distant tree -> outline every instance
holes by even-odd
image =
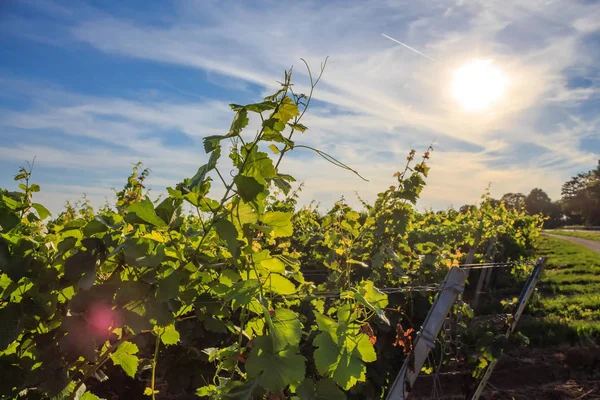
[[[538,188],[534,188],[524,199],[524,206],[527,213],[531,215],[538,214],[549,215],[552,205],[552,201],[545,191]]]
[[[505,202],[505,207],[510,210],[520,210],[524,205],[526,196],[522,193],[507,193],[502,196],[501,201]]]
[[[550,228],[555,228],[563,224],[560,202],[553,202],[544,190],[535,187],[526,197],[524,201],[524,207],[527,213],[531,215],[538,214],[542,214],[547,218],[543,227]]]
[[[562,209],[571,224],[600,225],[600,159],[597,168],[585,173],[581,173],[573,177],[562,186]]]
[[[460,206],[459,213],[464,214],[468,212],[468,211],[472,209],[476,209],[478,207],[475,205],[467,205]]]

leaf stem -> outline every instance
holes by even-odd
[[[160,345],[161,335],[156,337],[155,350],[153,359],[152,364],[152,374],[151,381],[152,399],[155,400],[155,380],[157,361]]]

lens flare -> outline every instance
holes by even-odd
[[[452,94],[462,105],[467,111],[482,111],[487,109],[504,95],[508,80],[504,73],[499,69],[492,65],[492,60],[474,60],[457,69],[454,73],[451,88]]]
[[[110,328],[114,326],[114,322],[116,318],[114,311],[108,306],[104,304],[94,304],[90,309],[88,315],[88,322],[89,326],[99,333],[107,333]]]

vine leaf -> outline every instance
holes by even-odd
[[[341,387],[347,391],[359,381],[366,381],[366,367],[364,363],[375,361],[377,357],[369,336],[361,332],[356,324],[347,325],[345,321],[352,320],[348,311],[338,312],[339,320],[344,322],[336,322],[332,319],[315,312],[319,329],[323,331],[314,338],[313,345],[317,348],[314,353],[315,364],[320,374],[332,378]]]
[[[314,353],[315,364],[319,373],[325,376],[331,376],[336,383],[346,390],[354,386],[357,382],[366,380],[366,366],[360,361],[359,357],[353,356],[346,347],[339,348],[328,333],[321,333],[314,338],[313,344],[318,347]]]
[[[284,263],[277,258],[265,258],[267,259],[260,260],[258,265],[259,269],[259,271],[261,270],[265,270],[269,272],[279,273],[284,274],[285,272],[285,267]]]
[[[89,252],[80,250],[65,261],[64,272],[64,278],[69,282],[81,281],[83,277],[94,278],[92,279],[85,279],[84,289],[89,289],[92,285],[94,281],[96,272],[96,258]]]
[[[242,175],[237,175],[234,179],[237,191],[240,197],[246,202],[251,202],[255,200],[260,193],[264,190],[264,186],[259,183],[255,178]]]
[[[228,132],[227,137],[237,136],[241,133],[242,129],[248,125],[249,120],[247,116],[247,111],[245,108],[241,108],[236,114],[232,122],[229,133]]]
[[[273,343],[267,336],[261,336],[254,339],[254,346],[246,362],[246,369],[249,378],[258,378],[259,384],[271,392],[282,392],[289,384],[299,382],[305,377],[305,358],[298,354],[298,349],[294,347],[285,349],[280,351],[275,351],[273,347]]]
[[[220,135],[212,135],[214,136],[210,136],[204,137],[203,142],[204,148],[206,153],[210,153],[218,147],[220,147],[220,141],[225,138],[226,138],[226,136]]]
[[[23,316],[21,308],[18,304],[13,303],[9,303],[6,307],[0,308],[0,326],[3,326],[0,330],[0,351],[4,350],[14,341],[18,338],[24,328],[23,323]]]
[[[294,117],[299,115],[299,110],[297,105],[293,101],[290,97],[286,96],[281,103],[273,117],[279,120],[284,123],[286,123]]]
[[[268,146],[271,151],[275,154],[279,154],[280,152],[279,148],[273,144],[272,144]]]
[[[160,281],[158,287],[156,297],[157,300],[162,303],[165,303],[172,299],[177,298],[179,294],[179,286],[183,275],[181,271],[172,271],[168,276]]]
[[[270,274],[266,281],[266,285],[265,286],[269,288],[272,292],[285,295],[288,295],[296,293],[296,288],[295,284],[288,279],[278,274]]]
[[[269,328],[271,338],[272,338],[274,351],[278,351],[282,350],[288,346],[295,346],[299,344],[302,334],[302,325],[297,316],[293,311],[283,308],[276,309],[273,317],[265,307],[264,312]]]
[[[364,306],[376,313],[377,316],[388,325],[390,325],[390,321],[386,316],[383,310],[388,304],[388,300],[387,295],[375,287],[372,281],[367,281],[362,283],[357,292],[354,292],[354,298]]]
[[[277,174],[276,170],[271,159],[267,153],[256,151],[256,148],[246,155],[246,164],[245,175],[255,178],[261,185],[266,185],[266,179],[274,178]]]
[[[225,219],[221,219],[215,223],[215,228],[217,233],[220,238],[226,242],[229,252],[234,256],[236,255],[238,246],[237,240],[238,232],[235,226],[231,221]]]
[[[152,329],[152,325],[149,320],[147,316],[143,316],[133,311],[127,310],[125,309],[120,311],[120,314],[124,324],[131,329],[134,333],[138,333],[144,330],[148,330]]]
[[[36,211],[37,212],[40,219],[43,220],[46,218],[51,216],[51,214],[49,210],[45,207],[42,205],[38,203],[33,203],[32,206]]]
[[[239,111],[243,109],[254,112],[259,113],[266,111],[271,110],[275,108],[277,104],[272,101],[263,101],[265,102],[251,104],[243,106],[234,104],[229,104],[233,111]]]
[[[265,213],[260,220],[265,224],[272,228],[270,235],[274,238],[291,236],[293,233],[293,226],[291,221],[292,213],[287,213],[279,211],[273,211]]]
[[[99,397],[94,394],[90,392],[85,392],[80,398],[80,400],[101,400]]]
[[[346,396],[339,388],[332,379],[327,378],[318,381],[316,386],[312,379],[306,379],[299,385],[296,393],[300,398],[300,400],[346,400]]]
[[[160,337],[161,342],[165,345],[174,345],[178,343],[180,339],[180,335],[173,324],[172,324],[165,327]]]
[[[129,342],[122,342],[118,347],[116,351],[110,355],[110,357],[115,365],[120,365],[126,374],[133,379],[137,371],[138,365],[138,357],[134,355],[137,354],[139,350],[137,346],[133,343]]]
[[[135,218],[130,217],[134,216],[145,223],[158,227],[164,227],[167,225],[156,213],[152,201],[147,197],[140,201],[129,206],[127,210],[128,214],[127,216],[130,222],[134,222]]]

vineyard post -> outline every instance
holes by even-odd
[[[416,338],[412,354],[407,357],[399,373],[390,389],[387,400],[404,400],[417,378],[426,359],[431,349],[435,347],[435,341],[447,316],[456,300],[459,293],[463,292],[467,274],[463,270],[457,267],[453,267],[449,271],[445,279],[443,288],[438,295],[423,324]]]
[[[481,271],[476,289],[474,298],[472,302],[472,307],[474,311],[478,304],[480,295],[482,292],[484,286],[484,282],[486,282],[489,278],[487,277],[491,275],[492,267],[487,269],[482,269]],[[486,261],[493,262],[493,257],[496,238],[492,237],[490,240],[486,253]]]
[[[485,278],[485,279],[482,290],[483,292],[487,292],[488,289],[491,281],[491,277],[493,272],[493,269],[489,269]],[[494,247],[490,258],[490,262],[494,262],[497,251],[496,247]]]
[[[510,324],[505,333],[505,337],[508,338],[515,329],[520,318],[525,309],[527,303],[532,294],[541,275],[541,273],[546,262],[546,258],[540,256],[520,295],[517,307],[514,313]],[[472,397],[471,400],[478,400],[482,393],[498,361],[498,359],[489,364]]]

